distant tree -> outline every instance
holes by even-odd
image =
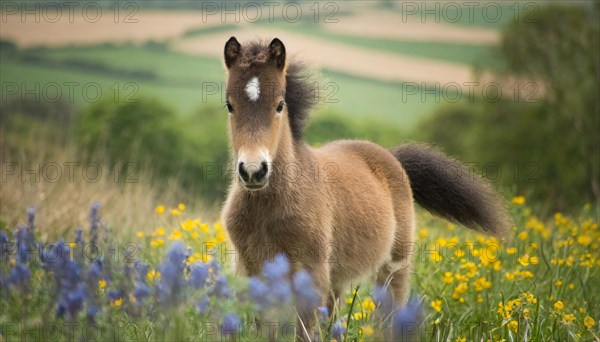
[[[547,153],[555,157],[557,163],[562,163],[566,173],[576,174],[585,177],[577,187],[580,190],[590,189],[596,199],[600,199],[600,152],[599,63],[600,59],[599,8],[597,0],[592,6],[549,5],[541,7],[533,22],[519,22],[511,24],[504,33],[501,45],[501,51],[507,63],[508,73],[525,76],[530,79],[539,80],[545,93],[546,115],[545,122],[540,122],[537,129],[541,129],[556,138],[548,146]]]

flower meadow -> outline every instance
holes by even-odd
[[[73,235],[54,241],[42,241],[43,222],[36,222],[34,207],[24,213],[25,224],[9,232],[0,232],[0,304],[0,333],[3,341],[32,340],[229,341],[295,340],[296,330],[310,329],[298,317],[311,312],[317,324],[312,336],[332,341],[428,340],[435,341],[530,341],[599,340],[600,301],[596,293],[600,278],[600,232],[596,214],[587,204],[576,217],[558,213],[547,219],[538,218],[527,205],[524,197],[513,197],[511,211],[515,224],[510,237],[504,241],[463,229],[423,214],[419,221],[417,243],[411,249],[415,263],[412,279],[412,295],[406,307],[396,307],[384,284],[375,285],[370,279],[350,285],[332,312],[321,305],[310,274],[304,270],[294,272],[285,255],[275,253],[265,263],[261,274],[248,278],[234,275],[235,254],[222,224],[205,222],[188,211],[183,203],[171,208],[159,204],[154,211],[156,227],[132,232],[128,242],[117,241],[116,227],[109,227],[100,219],[100,207],[94,204],[89,212],[89,227],[76,229]]]

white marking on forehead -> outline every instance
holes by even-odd
[[[259,81],[257,77],[253,77],[247,84],[245,88],[245,90],[250,100],[254,102],[258,100],[260,93],[260,86]]]

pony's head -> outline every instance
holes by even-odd
[[[237,175],[245,188],[252,190],[262,189],[267,185],[272,172],[272,163],[279,154],[287,153],[283,149],[292,145],[294,140],[301,139],[301,132],[307,117],[310,103],[307,97],[308,83],[298,74],[296,65],[287,66],[285,45],[276,37],[268,44],[253,42],[243,46],[232,36],[227,42],[224,49],[225,64],[228,71],[226,94],[226,105],[229,112],[229,123],[230,141]]]

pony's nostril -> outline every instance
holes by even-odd
[[[253,179],[260,182],[261,181],[263,181],[268,171],[268,164],[264,161],[262,162],[261,163],[261,168],[253,175]]]
[[[238,165],[238,173],[244,182],[248,182],[250,179],[250,177],[244,167],[244,163],[243,162],[239,162]]]

